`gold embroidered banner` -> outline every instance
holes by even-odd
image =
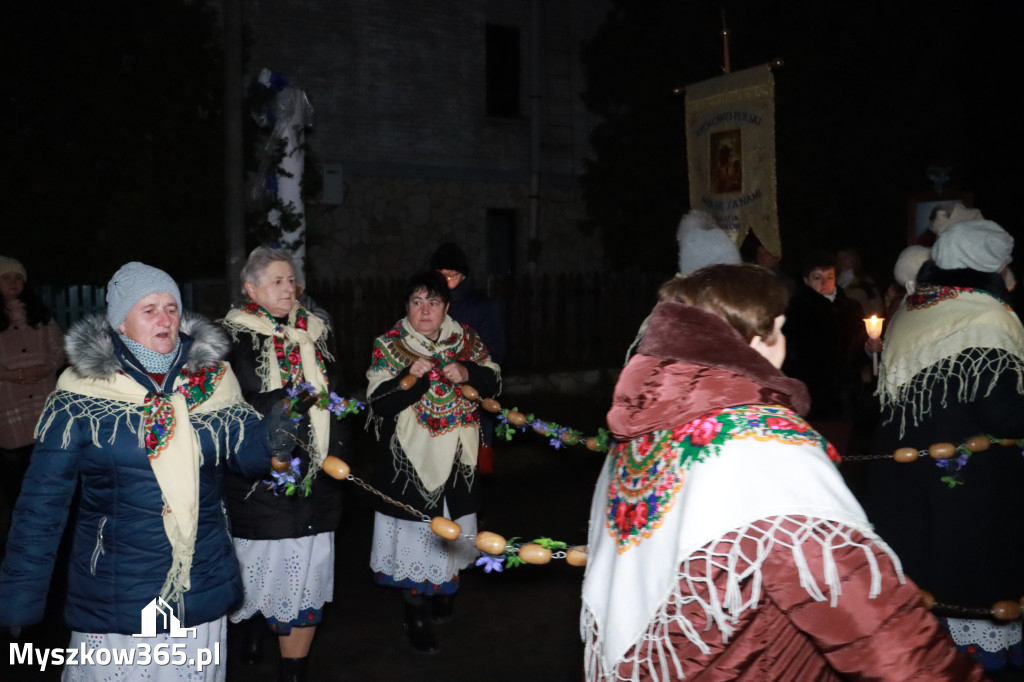
[[[770,66],[762,65],[688,86],[686,93],[686,114],[690,200],[691,208],[710,212],[738,245],[751,229],[771,254],[781,255],[782,249],[778,226],[775,155],[774,82]]]

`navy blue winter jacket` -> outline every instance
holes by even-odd
[[[162,494],[142,441],[143,406],[62,390],[59,384],[43,412],[41,438],[34,450],[15,511],[5,559],[0,572],[0,626],[28,625],[41,621],[59,544],[77,486],[82,491],[74,513],[65,620],[72,631],[131,634],[141,632],[140,612],[161,591],[171,565],[171,547],[162,524]],[[259,415],[239,398],[212,412],[189,415],[201,448],[197,537],[190,575],[190,589],[172,606],[180,623],[187,627],[219,619],[242,599],[242,586],[223,504],[223,480],[226,466],[253,477],[269,471],[271,453]],[[182,319],[179,356],[159,387],[99,316],[75,324],[65,340],[72,369],[80,377],[100,384],[121,371],[151,392],[170,392],[181,372],[219,365],[227,350],[227,339],[218,328],[199,317]],[[238,388],[229,366],[213,395],[226,396]]]

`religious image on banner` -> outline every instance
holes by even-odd
[[[775,156],[774,83],[770,66],[763,65],[687,86],[686,117],[691,208],[703,210],[711,214],[739,245],[751,230],[770,253],[781,256],[781,243],[778,226]]]

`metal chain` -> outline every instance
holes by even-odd
[[[397,501],[376,489],[358,477],[350,473],[346,479],[351,481],[368,492],[380,498],[386,502],[403,510],[422,521],[427,523],[431,522],[431,518],[420,511],[408,505]]]

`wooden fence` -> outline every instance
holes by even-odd
[[[476,284],[498,302],[503,313],[508,349],[504,372],[525,373],[619,366],[639,326],[654,304],[657,287],[671,274],[646,272],[606,274],[600,273],[491,277]],[[387,330],[403,315],[405,278],[328,279],[311,283],[310,291],[317,303],[330,313],[335,329],[337,358],[342,375],[350,386],[362,386],[373,340]],[[42,286],[40,293],[64,330],[86,314],[105,311],[105,287],[71,286],[62,288]],[[185,309],[199,311],[214,320],[227,311],[226,283],[206,281],[180,285]]]

